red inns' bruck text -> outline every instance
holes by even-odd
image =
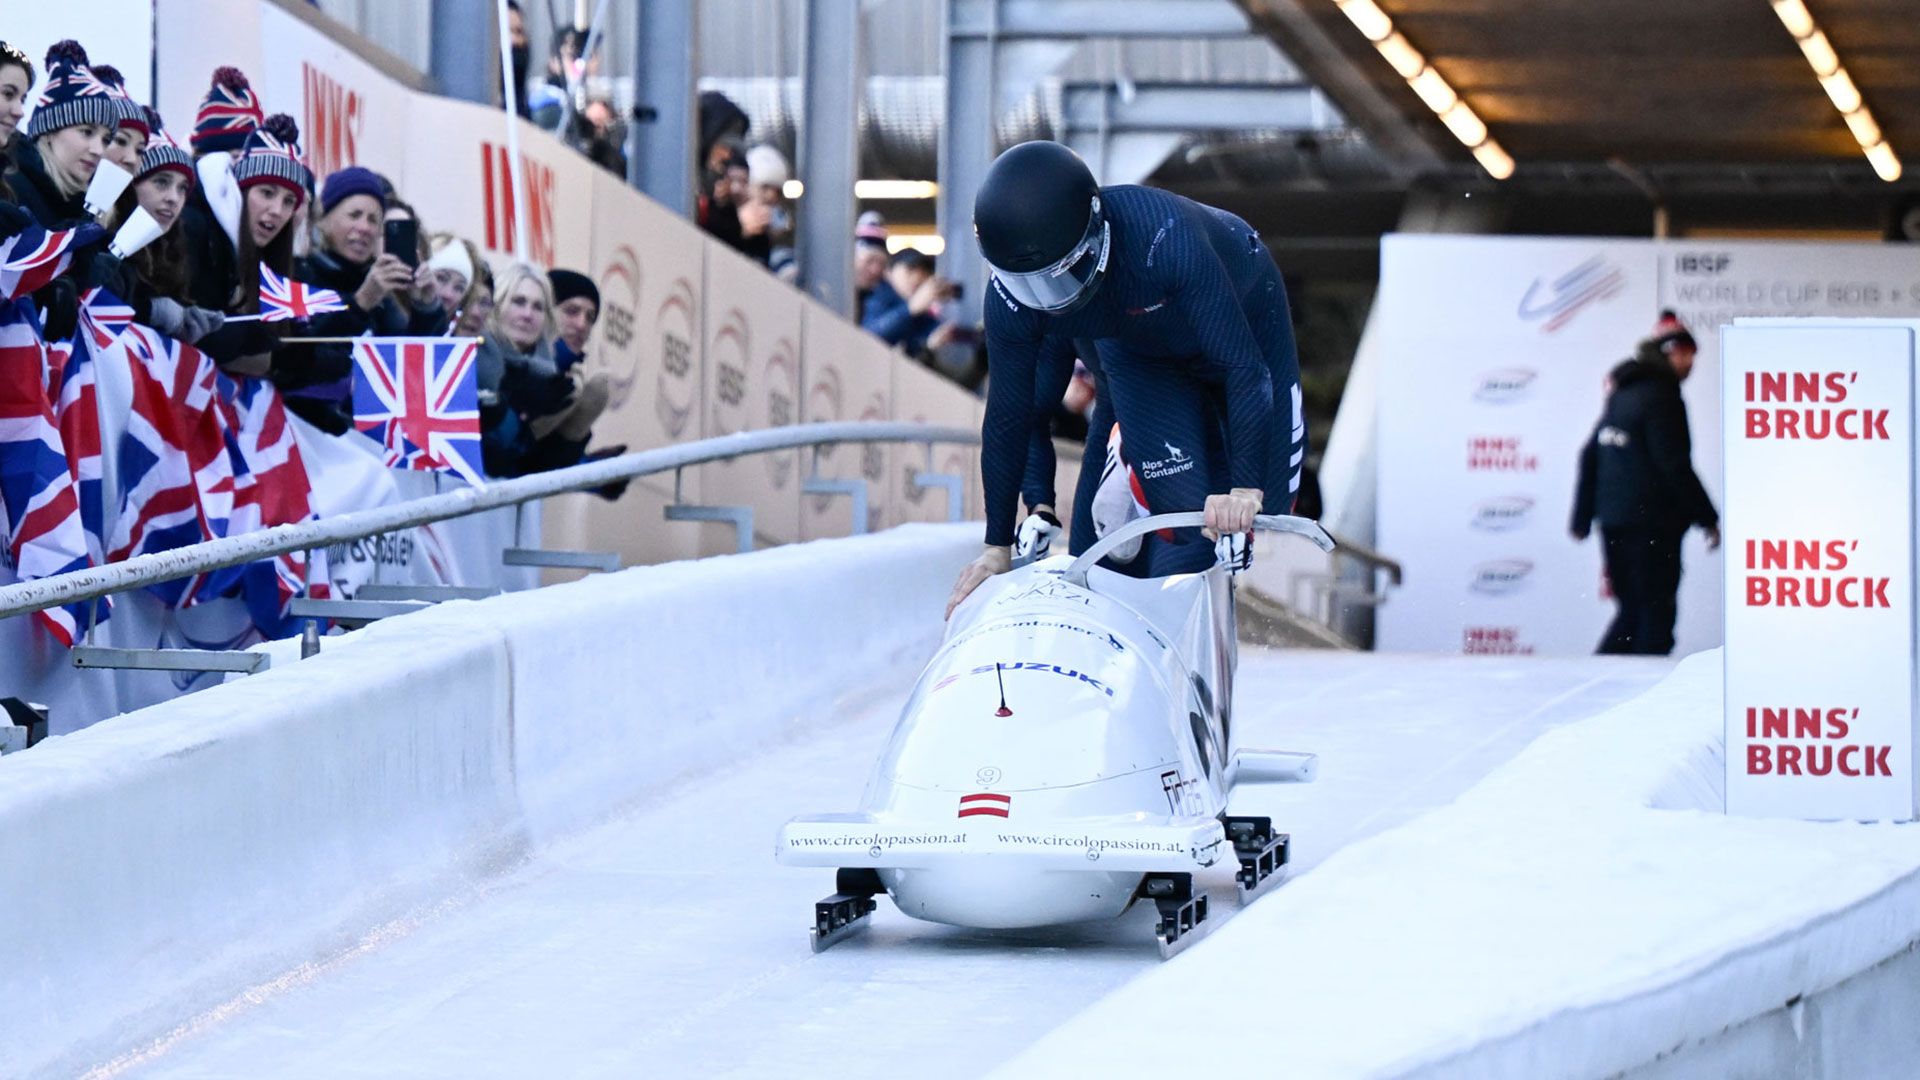
[[[1748,404],[1784,403],[1802,406],[1797,408],[1748,408],[1744,410],[1745,435],[1748,439],[1798,440],[1887,441],[1890,437],[1887,427],[1890,409],[1830,408],[1846,401],[1859,373],[1747,372],[1744,379],[1745,399]]]
[[[1475,436],[1468,439],[1468,471],[1475,471],[1532,473],[1538,471],[1538,456],[1524,452],[1521,438],[1509,436]]]
[[[1747,775],[1876,777],[1893,775],[1890,759],[1891,744],[1837,743],[1850,735],[1861,714],[1857,707],[1749,707],[1745,710],[1747,738],[1785,740],[1777,743],[1754,742],[1747,745]]]
[[[1744,544],[1745,567],[1750,571],[1790,570],[1814,572],[1802,574],[1750,574],[1745,578],[1746,606],[1767,607],[1872,609],[1889,607],[1890,577],[1849,576],[1844,574],[1859,546],[1859,540],[1759,540],[1749,540]]]

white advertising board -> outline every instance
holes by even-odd
[[[1404,582],[1379,614],[1376,647],[1390,651],[1571,654],[1592,651],[1608,617],[1600,592],[1597,542],[1582,548],[1568,537],[1569,512],[1580,449],[1600,410],[1604,377],[1652,327],[1657,311],[1657,280],[1643,244],[1627,241],[1394,236],[1384,242],[1381,290],[1371,325],[1384,363],[1379,382],[1378,547],[1405,566]]]
[[[892,354],[876,337],[810,303],[803,315],[803,422],[891,419]],[[885,484],[886,448],[879,444],[823,446],[813,457],[819,477],[831,479],[860,479],[866,481],[869,531],[883,527],[889,511],[889,486]],[[809,495],[802,498],[801,525],[803,540],[845,535],[849,524],[848,500],[845,496]],[[802,476],[808,475],[806,456],[801,459]]]
[[[1916,812],[1915,738],[1914,328],[1894,325],[1770,324],[1737,325],[1722,332],[1726,512],[1726,800],[1728,813],[1822,819],[1911,820]]]
[[[1722,507],[1718,326],[1736,317],[1779,315],[1920,317],[1920,250],[1901,245],[1391,235],[1383,243],[1382,281],[1365,346],[1378,359],[1378,547],[1405,566],[1405,583],[1379,612],[1377,647],[1390,650],[1574,655],[1593,651],[1612,613],[1597,538],[1579,545],[1567,535],[1579,453],[1604,405],[1603,379],[1650,332],[1661,308],[1673,308],[1700,342],[1695,371],[1682,387],[1692,434],[1693,466],[1716,505]],[[1724,601],[1719,559],[1696,529],[1685,539],[1675,652],[1682,654],[1721,644]]]
[[[721,242],[706,241],[705,391],[705,435],[709,437],[799,423],[801,316],[803,296]],[[785,451],[717,462],[701,467],[702,502],[753,507],[755,533],[774,544],[799,540],[801,452]]]
[[[934,447],[931,463],[925,445],[895,444],[888,451],[888,471],[893,487],[889,524],[948,521],[949,501],[947,489],[919,487],[915,477],[926,471],[959,477],[962,483],[960,495],[963,518],[974,512],[968,498],[978,484],[979,450],[974,446],[946,445]],[[979,402],[975,396],[911,359],[896,355],[892,367],[892,419],[976,430],[975,409]],[[1077,469],[1062,471],[1062,484],[1077,478]]]

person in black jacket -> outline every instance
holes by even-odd
[[[1679,385],[1690,375],[1697,349],[1695,340],[1672,311],[1663,311],[1653,337],[1640,345],[1634,357],[1616,367],[1610,375],[1611,388],[1600,422],[1583,450],[1571,526],[1574,538],[1584,541],[1596,520],[1601,527],[1606,571],[1618,610],[1597,651],[1603,654],[1665,655],[1672,652],[1682,537],[1691,526],[1703,528],[1710,551],[1719,547],[1718,516],[1690,462],[1690,432]]]

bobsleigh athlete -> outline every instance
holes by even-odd
[[[1205,530],[1178,529],[1170,540],[1152,539],[1142,554],[1147,577],[1204,570],[1216,557],[1213,538],[1231,536],[1241,560],[1256,513],[1288,513],[1298,487],[1306,437],[1298,387],[1298,357],[1286,296],[1277,268],[1253,229],[1233,214],[1160,190],[1130,185],[1101,188],[1078,156],[1057,142],[1033,141],[1009,148],[991,164],[975,202],[974,230],[993,277],[984,304],[990,379],[983,433],[982,464],[987,520],[985,550],[962,572],[949,600],[948,615],[982,582],[1011,568],[1016,512],[1025,477],[1030,498],[1052,484],[1036,484],[1028,460],[1048,437],[1038,397],[1071,370],[1075,339],[1093,342],[1101,400],[1091,427],[1078,504],[1084,507],[1106,464],[1107,414],[1124,434],[1125,458],[1152,514],[1204,510]],[[1075,547],[1083,550],[1093,539],[1076,529]],[[1030,520],[1034,533],[1052,526]]]

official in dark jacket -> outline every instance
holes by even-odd
[[[1641,344],[1633,358],[1615,368],[1610,377],[1611,389],[1599,424],[1583,450],[1571,525],[1574,538],[1584,541],[1596,520],[1600,526],[1607,575],[1618,611],[1599,647],[1601,654],[1667,655],[1673,649],[1682,538],[1691,526],[1703,528],[1710,551],[1719,547],[1718,516],[1690,461],[1690,433],[1680,385],[1691,372],[1698,345],[1671,310],[1662,313],[1654,337]]]

